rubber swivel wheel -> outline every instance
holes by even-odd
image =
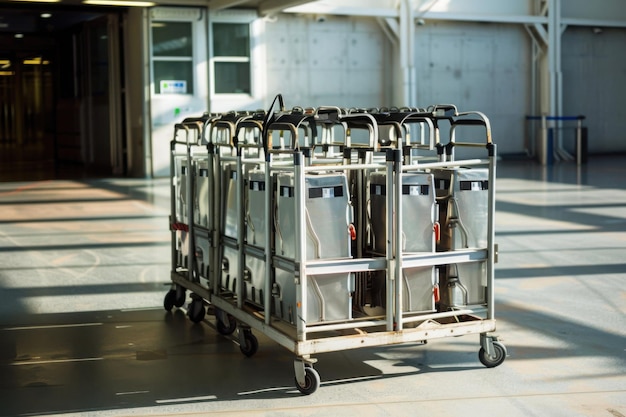
[[[163,303],[165,311],[171,311],[175,304],[176,298],[176,290],[172,289],[171,288],[166,294],[164,298],[164,303]]]
[[[495,341],[493,342],[494,352],[494,356],[490,357],[487,353],[484,348],[481,347],[478,354],[480,362],[485,366],[489,368],[495,367],[501,364],[505,359],[507,355],[506,347],[499,342]]]
[[[243,338],[244,336],[245,345],[240,343],[240,349],[243,354],[247,357],[251,357],[257,352],[259,344],[257,339],[252,332],[248,330],[244,332]]]
[[[183,306],[185,302],[186,298],[186,289],[179,285],[178,284],[176,288],[177,289],[173,290],[175,294],[174,305],[179,308]]]
[[[216,328],[218,332],[222,335],[229,335],[233,333],[236,329],[237,327],[237,323],[234,317],[233,316],[224,314],[227,318],[228,322],[227,324],[222,321],[219,317],[221,315],[218,315],[218,319],[216,324]]]
[[[187,313],[189,318],[192,322],[197,323],[201,322],[205,318],[206,310],[202,301],[197,299],[189,303],[188,311]]]
[[[320,384],[320,377],[318,372],[314,368],[309,366],[305,366],[305,382],[304,386],[300,385],[296,377],[295,382],[296,387],[303,395],[309,395],[315,392],[319,388]]]

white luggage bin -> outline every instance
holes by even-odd
[[[180,155],[174,154],[175,174],[174,184],[175,190],[175,218],[173,221],[177,224],[176,237],[177,265],[179,267],[187,268],[188,265],[190,244],[189,239],[189,226],[188,211],[189,209],[187,200],[188,196],[189,165],[186,154]]]
[[[211,216],[211,202],[209,198],[209,180],[213,176],[209,171],[208,154],[193,155],[194,163],[194,191],[193,195],[194,213],[194,232],[193,236],[194,240],[195,262],[194,268],[199,278],[208,279],[209,275],[210,256],[209,225],[209,216]]]
[[[306,260],[351,258],[351,242],[349,232],[351,217],[351,210],[347,188],[347,180],[345,174],[327,174],[323,175],[307,175],[305,179],[305,196]],[[308,275],[306,292],[307,296],[307,308],[305,320],[307,324],[326,321],[347,320],[352,319],[352,293],[354,289],[353,277],[351,273],[333,273],[321,275]],[[295,259],[295,218],[294,177],[292,173],[279,174],[277,179],[276,230],[276,255],[290,259]],[[276,268],[274,292],[275,314],[284,320],[295,323],[296,299],[296,286],[293,272]]]
[[[267,187],[265,181],[265,171],[258,169],[248,172],[246,207],[246,244],[257,249],[264,250],[265,246],[266,232],[265,193],[271,191],[271,186]],[[250,254],[246,254],[245,261],[244,292],[246,301],[262,307],[264,306],[264,291],[266,278],[265,261]]]
[[[195,179],[194,177],[194,225],[207,228],[209,216],[211,215],[210,211],[209,188],[209,178],[212,178],[212,173],[209,172],[208,155],[205,154],[201,156],[194,156]]]
[[[237,172],[235,163],[226,163],[222,165],[222,191],[221,196],[223,197],[221,213],[222,217],[222,234],[221,238],[222,242],[221,249],[222,269],[220,283],[220,287],[227,291],[236,292],[236,281],[238,277],[239,253],[236,247],[239,219],[239,214],[237,208]]]
[[[426,173],[404,173],[402,177],[402,229],[403,253],[435,252],[435,240],[434,227],[436,212],[435,193],[433,187],[433,175]],[[403,312],[429,312],[435,310],[435,303],[434,290],[437,284],[436,270],[433,265],[424,267],[404,268],[402,272],[403,280]],[[385,224],[387,217],[387,194],[386,190],[387,176],[385,172],[375,172],[370,175],[370,194],[373,241],[373,251],[382,254],[386,254],[386,235]]]
[[[486,248],[488,236],[488,170],[482,168],[470,169],[465,167],[455,169],[439,169],[434,172],[438,198],[440,202],[441,240],[437,250],[443,251]],[[477,305],[486,303],[487,274],[485,261],[468,263],[453,264],[445,266],[446,288],[441,289],[442,305],[452,308],[458,308],[470,305]]]

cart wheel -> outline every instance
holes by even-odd
[[[234,317],[228,314],[222,314],[227,318],[228,324],[224,323],[220,318],[221,314],[217,314],[217,320],[216,327],[218,332],[223,335],[230,335],[235,331],[237,327],[237,323]]]
[[[305,376],[305,383],[302,387],[295,378],[295,383],[296,387],[302,394],[307,395],[313,394],[319,387],[321,383],[319,373],[311,366],[304,366]]]
[[[501,364],[505,360],[507,353],[505,346],[499,342],[495,341],[491,343],[493,343],[494,352],[494,356],[490,357],[487,353],[484,348],[481,347],[478,354],[480,362],[485,366],[489,368],[495,367]]]
[[[243,354],[248,357],[252,356],[257,352],[258,348],[258,340],[250,330],[243,330],[243,336],[245,344],[240,344],[240,349]]]
[[[199,323],[204,319],[206,312],[203,302],[199,299],[194,299],[189,305],[187,314],[188,314],[190,320],[195,323]]]
[[[179,308],[183,306],[185,302],[186,298],[186,292],[185,288],[179,285],[177,285],[175,290],[171,290],[174,291],[175,298],[174,301],[174,305]]]
[[[175,304],[176,296],[176,291],[172,289],[171,288],[166,294],[164,298],[164,308],[167,312],[171,311]]]

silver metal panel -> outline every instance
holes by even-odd
[[[339,273],[341,274],[313,275],[307,276],[308,283],[307,288],[307,312],[305,320],[309,324],[327,321],[348,320],[352,318],[352,293],[354,286],[353,279],[353,275],[349,273]]]
[[[175,155],[174,159],[175,167],[175,176],[174,180],[176,203],[175,205],[176,211],[175,210],[176,221],[186,224],[188,224],[187,214],[188,216],[187,195],[188,178],[189,170],[188,163],[186,155]]]
[[[196,271],[200,277],[204,278],[208,278],[208,270],[210,262],[210,245],[209,241],[208,236],[196,232],[194,236],[195,246],[194,248],[195,252],[195,267]]]
[[[474,169],[459,169],[456,173],[457,179],[454,185],[454,198],[458,205],[457,217],[459,218],[459,223],[464,224],[460,231],[467,230],[467,232],[458,233],[454,241],[454,249],[463,248],[465,243],[467,248],[483,248],[487,246],[488,194],[488,169],[476,168]],[[463,234],[467,235],[465,238],[466,242],[463,241]]]
[[[330,174],[328,175],[307,175],[305,179],[306,192],[305,196],[307,228],[307,259],[322,259],[350,257],[351,242],[348,228],[352,217],[351,207],[349,201],[347,182],[346,176],[342,174]]]
[[[308,324],[312,324],[327,321],[348,320],[352,319],[352,292],[354,288],[353,277],[351,273],[340,273],[336,274],[314,275],[307,276],[307,286],[306,290],[307,302],[306,316],[300,313],[300,317]],[[298,316],[296,294],[297,289],[293,272],[277,269],[275,275],[275,282],[273,294],[274,298],[274,314],[283,320],[293,324]]]
[[[208,163],[207,156],[193,160],[195,173],[194,182],[194,192],[193,196],[194,204],[194,224],[203,227],[208,227],[208,219],[211,214],[210,211],[210,203],[208,193],[209,179],[211,175],[208,169]]]
[[[404,289],[403,292],[403,312],[429,312],[435,310],[434,290],[436,281],[435,267],[421,267],[419,268],[404,268],[402,272]]]
[[[347,188],[347,180],[344,174],[330,174],[326,175],[307,175],[305,179],[305,208],[307,260],[349,258],[351,243],[348,228],[351,218],[351,210]],[[352,304],[351,292],[353,291],[352,274],[345,272],[306,277],[308,284],[305,292],[307,299],[307,311],[303,318],[308,323],[316,323],[321,321],[344,320],[351,318]],[[295,255],[295,219],[294,176],[290,173],[279,174],[277,180],[276,233],[276,254],[293,259]],[[296,312],[296,288],[293,272],[276,269],[275,314],[290,323],[294,323]]]
[[[442,227],[442,238],[439,250],[451,250],[467,248],[483,248],[487,246],[488,206],[488,170],[480,168],[470,169],[441,169],[435,170],[435,185],[437,192],[437,197],[440,201],[440,220]]]
[[[295,324],[296,312],[296,287],[293,272],[279,269],[276,269],[275,274],[275,281],[272,292],[274,304],[274,314],[279,318],[291,324]]]
[[[435,248],[435,237],[433,227],[435,216],[435,194],[433,188],[433,175],[426,173],[404,173],[402,177],[403,192],[402,199],[403,219],[402,223],[403,243],[403,252],[432,252]],[[373,236],[373,248],[376,253],[384,254],[386,250],[386,233],[385,226],[387,210],[386,172],[375,172],[370,175],[370,187],[371,221]]]
[[[347,188],[347,180],[344,174],[329,174],[327,175],[307,175],[305,179],[305,213],[307,244],[307,260],[351,257],[351,242],[348,228],[351,220],[352,214]],[[290,258],[295,256],[294,228],[295,224],[295,205],[293,189],[294,183],[293,174],[286,173],[278,176],[277,201],[277,226],[276,246],[277,254]]]
[[[171,219],[173,223],[180,223],[188,225],[188,208],[187,202],[188,172],[189,174],[187,154],[174,154],[174,161],[175,177],[172,179],[174,188],[175,210],[173,214],[175,218]],[[189,238],[189,232],[182,230],[175,230],[176,240],[175,246],[177,253],[176,259],[177,265],[175,266],[186,268],[188,262],[190,245]]]
[[[178,261],[178,267],[187,267],[190,245],[190,233],[182,230],[176,230],[176,248],[178,255],[177,263]]]
[[[248,175],[248,180],[246,204],[246,221],[247,225],[246,232],[246,240],[247,244],[262,248],[265,246],[266,213],[265,212],[265,194],[266,190],[265,177],[265,172],[261,170],[253,170]]]
[[[248,255],[245,259],[244,284],[244,298],[248,301],[259,306],[264,306],[264,293],[266,272],[265,269],[265,261],[256,257]]]
[[[231,292],[236,292],[236,281],[238,273],[239,252],[235,249],[229,246],[223,245],[222,267],[220,287]]]
[[[483,168],[456,168],[435,170],[435,182],[437,190],[437,195],[440,201],[441,242],[438,249],[444,251],[471,248],[475,249],[487,247],[488,231],[488,177],[488,170]],[[487,273],[485,262],[464,264],[452,264],[445,267],[441,291],[441,301],[443,305],[453,308],[461,307],[465,305],[484,304],[486,300]]]
[[[293,174],[282,174],[277,176],[277,186],[275,224],[275,248],[276,254],[293,260],[295,256],[295,200],[293,191],[294,183]]]
[[[446,266],[447,283],[441,290],[441,301],[445,306],[456,308],[463,307],[469,305],[477,305],[486,303],[486,262],[479,262],[477,263],[453,264]],[[454,278],[459,278],[457,283]]]
[[[223,165],[222,170],[223,168],[223,191],[222,195],[223,199],[223,208],[224,224],[223,235],[233,238],[237,238],[237,232],[240,214],[237,209],[237,195],[236,191],[237,185],[237,178],[236,163],[228,163]]]
[[[265,243],[266,216],[265,209],[265,194],[266,190],[265,177],[265,171],[258,169],[250,171],[247,175],[247,181],[245,205],[246,217],[246,243],[257,248],[265,248]],[[265,261],[251,255],[245,255],[245,262],[244,291],[244,296],[247,301],[259,306],[264,306],[264,292],[266,278]]]

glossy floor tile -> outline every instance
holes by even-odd
[[[183,308],[168,314],[162,307],[169,280],[169,180],[102,179],[92,180],[43,180],[0,183],[0,416],[51,415],[122,416],[151,415],[290,416],[538,416],[580,416],[621,417],[626,413],[626,157],[592,157],[584,167],[563,163],[544,168],[530,161],[502,161],[498,166],[496,232],[500,258],[496,268],[498,333],[510,356],[497,368],[487,369],[478,362],[479,337],[471,336],[434,340],[425,345],[411,344],[352,350],[319,355],[316,367],[322,378],[321,388],[312,396],[302,396],[294,389],[293,354],[259,334],[260,349],[251,359],[242,356],[235,340],[217,334],[212,315],[198,325],[187,319]]]

